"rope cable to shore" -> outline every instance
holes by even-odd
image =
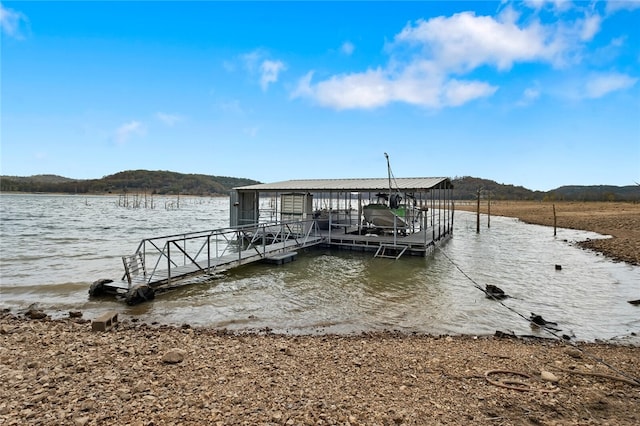
[[[558,335],[555,330],[543,325],[536,324],[531,318],[527,317],[505,303],[490,292],[483,288],[457,264],[446,253],[441,247],[437,246],[440,252],[450,263],[478,289],[484,293],[488,297],[499,303],[502,306],[531,324],[541,328],[555,338],[563,343],[572,347],[593,360],[605,366],[611,370],[627,379],[626,383],[633,384],[640,387],[640,378],[635,377],[618,369],[607,362],[603,359],[591,353],[585,349],[580,347],[576,344]]]

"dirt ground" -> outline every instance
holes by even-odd
[[[123,317],[106,331],[92,331],[91,319],[81,318],[81,312],[70,313],[70,318],[52,320],[43,312],[13,312],[7,309],[0,313],[0,425],[462,425],[640,425],[640,347],[608,343],[577,343],[526,337],[496,336],[435,336],[382,333],[347,336],[301,336],[273,335],[266,330],[240,334],[215,329],[150,325]],[[556,203],[557,225],[613,235],[612,239],[584,243],[585,247],[600,251],[612,258],[638,264],[640,257],[640,204],[607,203]],[[553,225],[552,203],[501,203],[492,204],[491,213],[518,217],[527,222]]]
[[[491,215],[516,217],[527,223],[554,226],[554,206],[556,214],[556,227],[586,230],[612,236],[613,238],[583,241],[579,244],[583,247],[597,251],[617,261],[621,261],[640,266],[640,203],[606,202],[540,202],[518,201],[492,201],[490,208]],[[476,212],[478,207],[475,203],[463,205],[459,202],[455,209]],[[488,204],[486,200],[481,200],[480,212],[488,214]]]

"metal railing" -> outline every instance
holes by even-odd
[[[200,274],[214,274],[222,266],[236,266],[263,258],[269,255],[295,248],[300,248],[318,243],[321,239],[319,229],[314,219],[296,221],[272,222],[241,226],[233,228],[224,228],[142,239],[133,255],[122,257],[140,259],[146,267],[136,271],[142,271],[143,275],[132,276],[133,271],[129,270],[125,261],[125,273],[122,279],[127,278],[130,289],[132,282],[150,285],[170,284],[172,280]]]

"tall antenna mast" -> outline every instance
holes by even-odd
[[[387,163],[388,171],[388,177],[389,193],[389,197],[390,197],[392,192],[391,181],[391,170],[390,166],[389,157],[387,153],[385,151],[384,155],[386,159]]]

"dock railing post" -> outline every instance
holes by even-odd
[[[211,259],[210,246],[210,242],[211,234],[208,234],[207,237],[207,272],[210,273],[211,267]]]
[[[170,249],[170,244],[171,243],[167,242],[167,267],[168,265],[167,274],[167,284],[170,284],[171,278],[171,268]]]
[[[394,246],[398,245],[397,244],[397,215],[394,214],[394,224],[393,231],[394,239],[393,237]]]

